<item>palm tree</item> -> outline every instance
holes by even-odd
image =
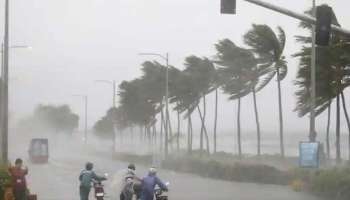
[[[258,64],[253,54],[250,50],[246,49],[236,46],[233,42],[228,39],[220,40],[216,45],[215,44],[217,52],[216,56],[217,60],[216,62],[219,66],[218,71],[223,82],[222,88],[224,92],[230,96],[229,99],[232,100],[238,99],[237,126],[237,135],[238,149],[239,157],[242,157],[241,130],[240,112],[241,104],[241,99],[250,93],[257,83],[256,79],[252,78],[256,72],[256,65]]]
[[[192,125],[192,119],[191,115],[196,108],[199,103],[199,99],[201,98],[200,94],[195,86],[195,82],[192,78],[189,73],[186,73],[182,71],[182,72],[171,73],[172,81],[173,84],[170,84],[169,91],[170,103],[176,103],[174,109],[179,113],[185,113],[184,118],[187,118],[187,147],[188,155],[192,153],[193,130]]]
[[[349,68],[350,62],[350,53],[349,55],[350,46],[348,42],[348,38],[343,38],[337,34],[333,34],[329,47],[316,47],[316,54],[317,65],[316,76],[316,80],[318,80],[316,87],[316,114],[319,114],[331,106],[332,99],[336,98],[336,156],[338,164],[341,160],[340,135],[340,102],[343,91],[349,86],[350,82],[349,78],[350,74]],[[310,112],[310,70],[311,56],[311,37],[297,36],[297,40],[303,44],[302,50],[293,56],[300,58],[300,67],[298,72],[296,84],[301,88],[297,91],[298,103],[296,109],[301,117]],[[311,32],[311,24],[305,23],[301,23],[301,26]],[[343,109],[349,125],[345,104],[343,104]],[[333,17],[333,24],[339,24],[334,14]],[[312,11],[307,11],[309,15]],[[349,149],[350,147],[350,139],[349,141]],[[346,102],[344,98],[343,103]],[[350,135],[350,128],[349,130],[349,137]],[[311,138],[310,139],[315,140],[315,138]]]
[[[120,104],[123,111],[127,120],[136,125],[140,126],[140,139],[147,138],[149,142],[149,146],[151,143],[150,132],[150,128],[155,122],[155,117],[159,110],[156,103],[150,99],[150,97],[145,88],[147,88],[147,82],[143,79],[135,79],[129,82],[125,81],[120,84],[119,87]],[[145,132],[141,131],[145,129]],[[144,133],[145,137],[142,137]]]
[[[197,105],[197,109],[201,120],[200,145],[200,152],[204,151],[203,150],[203,141],[205,135],[206,141],[206,150],[209,155],[209,151],[210,153],[209,146],[209,139],[205,123],[206,117],[206,96],[209,92],[213,82],[213,78],[215,73],[215,68],[213,63],[207,58],[201,58],[194,56],[190,56],[185,59],[185,67],[184,73],[188,74],[192,78],[194,88],[199,94],[203,104],[203,110],[200,109],[199,105]],[[200,101],[200,99],[197,100]]]
[[[283,158],[285,154],[284,145],[284,140],[283,117],[282,103],[281,86],[281,81],[286,77],[287,71],[287,66],[283,52],[285,47],[286,37],[284,32],[282,28],[278,26],[278,34],[275,33],[269,26],[265,25],[259,25],[253,24],[252,29],[246,33],[244,37],[244,41],[259,57],[260,62],[265,64],[262,70],[265,74],[265,78],[261,85],[264,87],[272,80],[274,76],[277,76],[278,101],[279,107],[279,121],[280,143],[280,149],[281,155]]]

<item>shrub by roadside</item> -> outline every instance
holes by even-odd
[[[205,177],[231,181],[244,182],[250,182],[268,184],[273,184],[284,185],[288,184],[288,174],[282,171],[270,166],[257,164],[241,164],[237,162],[232,164],[224,164],[218,161],[209,159],[209,160],[193,157],[170,157],[163,162],[163,167],[167,169],[199,175]]]
[[[5,191],[6,188],[11,186],[11,178],[8,172],[8,166],[6,165],[1,164],[0,167],[0,200],[4,199]]]
[[[257,164],[243,164],[236,162],[223,162],[212,159],[205,157],[198,157],[197,155],[189,156],[170,156],[162,162],[162,166],[166,169],[181,172],[194,174],[205,177],[223,180],[242,182],[249,182],[269,184],[287,185],[289,180],[288,173],[277,169],[277,168],[265,165]],[[115,154],[114,159],[123,161],[136,163],[144,165],[152,165],[152,155],[142,155],[128,154],[124,153],[122,154]]]

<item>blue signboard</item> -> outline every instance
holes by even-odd
[[[300,167],[309,168],[318,168],[319,166],[319,148],[320,144],[317,142],[300,142],[299,147],[299,154],[300,152],[299,159],[299,163]]]

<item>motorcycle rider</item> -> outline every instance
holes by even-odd
[[[93,163],[89,162],[87,162],[84,170],[82,170],[79,176],[80,185],[79,189],[80,193],[80,200],[87,200],[89,199],[89,195],[93,181],[99,181],[106,180],[106,178],[105,177],[96,175],[94,171],[93,170]]]
[[[135,172],[136,168],[134,164],[130,163],[128,166],[127,171],[124,177],[123,178],[123,183],[122,190],[120,196],[120,200],[132,200],[132,198],[134,194],[136,195],[136,199],[139,199],[140,193],[139,189],[141,180],[136,176]]]
[[[168,191],[168,189],[166,185],[157,177],[157,171],[155,167],[151,167],[149,170],[148,175],[142,179],[142,185],[141,200],[153,200],[154,196],[154,191],[157,184],[160,188],[161,189],[165,191]]]

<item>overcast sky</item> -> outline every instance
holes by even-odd
[[[242,44],[242,35],[250,28],[252,23],[261,24],[266,24],[272,27],[281,26],[287,34],[287,41],[285,55],[288,59],[289,72],[287,78],[283,82],[283,101],[285,121],[285,126],[288,132],[301,131],[308,132],[308,118],[299,119],[294,111],[295,101],[294,93],[296,89],[293,85],[298,65],[297,60],[290,57],[300,48],[294,39],[294,35],[306,33],[297,27],[298,21],[293,19],[246,2],[242,0],[238,0],[237,15],[220,15],[220,0],[14,0],[11,1],[10,40],[12,45],[20,45],[24,44],[32,46],[33,50],[12,49],[10,57],[10,99],[11,103],[10,108],[13,118],[18,118],[31,112],[38,103],[70,104],[75,112],[82,114],[83,110],[82,100],[70,95],[75,94],[87,94],[89,98],[89,127],[102,116],[111,104],[111,86],[93,83],[97,79],[114,79],[119,83],[123,80],[130,80],[140,75],[140,64],[147,58],[138,56],[138,52],[151,52],[164,53],[169,52],[171,64],[182,69],[185,56],[193,55],[212,57],[215,53],[214,44],[220,39],[228,38],[238,44]],[[277,87],[274,80],[269,86],[258,94],[258,103],[263,132],[277,133],[278,129]],[[236,104],[227,101],[227,96],[221,95],[219,115],[219,131],[228,131],[234,129],[235,112]],[[331,4],[342,26],[350,28],[349,0],[322,1],[318,0],[318,4],[325,3]],[[254,121],[251,97],[243,98],[243,112],[242,121],[244,130],[254,130]],[[312,0],[269,0],[271,3],[297,11],[302,12],[311,6]],[[325,126],[322,116],[318,122],[318,130],[323,130]],[[0,19],[3,19],[3,0],[0,0]],[[0,37],[3,33],[3,20],[0,20]],[[213,100],[209,96],[209,105]],[[215,107],[211,106],[209,113]],[[210,115],[208,121],[212,122]]]

